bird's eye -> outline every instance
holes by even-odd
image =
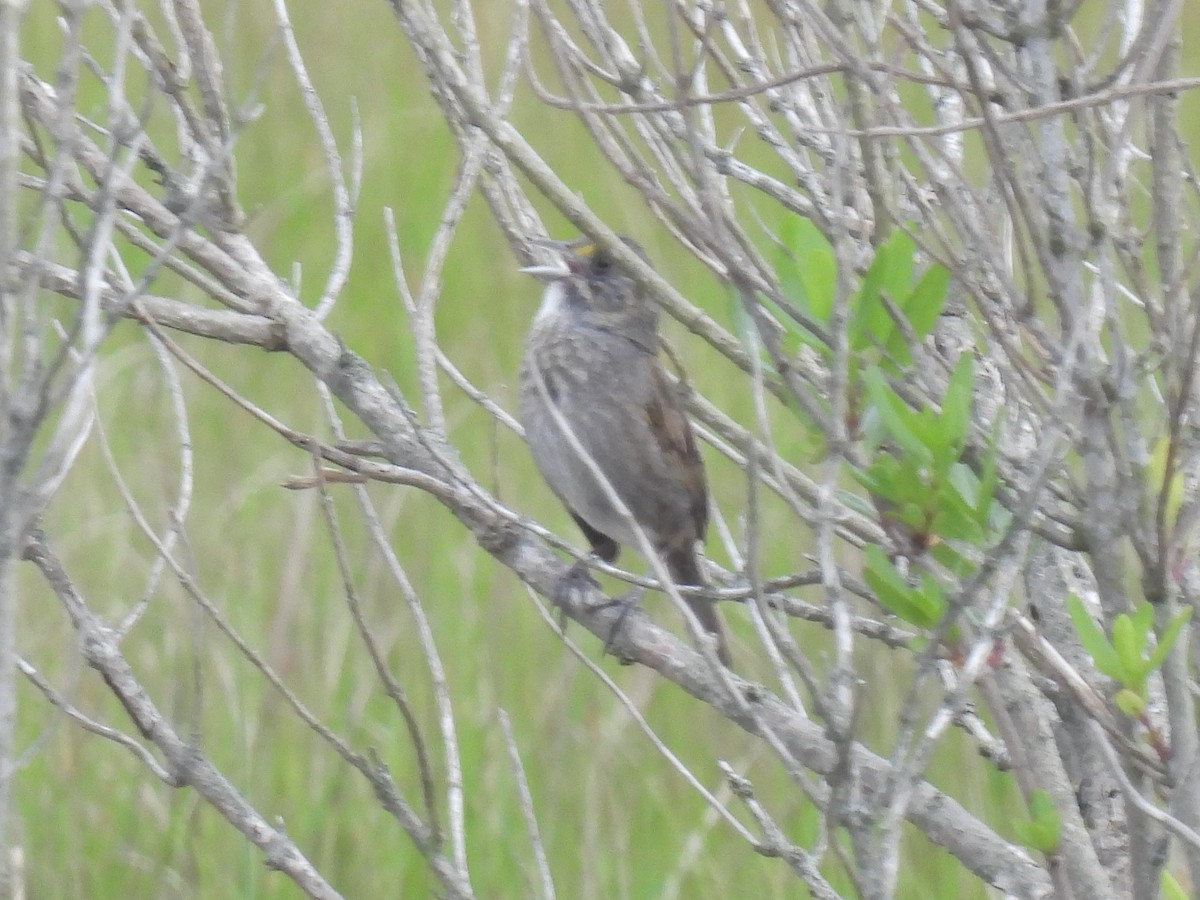
[[[606,273],[611,267],[611,261],[607,255],[603,253],[597,253],[593,258],[592,263],[594,271],[598,273]]]

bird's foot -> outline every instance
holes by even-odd
[[[566,610],[577,601],[578,596],[594,589],[599,591],[599,584],[592,575],[585,560],[577,560],[559,580],[553,589],[551,599],[558,610],[558,624],[561,631],[565,631],[567,619]]]
[[[561,631],[565,631],[568,608],[579,602],[581,595],[601,588],[592,574],[586,560],[577,560],[555,585],[550,599],[558,609],[558,624]],[[626,620],[632,611],[639,608],[644,589],[636,587],[625,593],[590,606],[588,610],[598,612],[617,607],[620,611],[610,630],[603,648],[603,653],[616,655],[622,664],[632,664],[632,660],[625,658],[614,652],[615,643]]]
[[[631,665],[634,661],[615,652],[615,642],[630,613],[634,610],[640,608],[641,599],[644,593],[644,589],[636,587],[618,597],[609,599],[605,604],[601,604],[598,609],[619,607],[620,611],[610,630],[604,644],[603,653],[614,655],[622,665]]]

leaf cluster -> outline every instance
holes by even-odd
[[[1160,667],[1193,612],[1190,607],[1182,609],[1173,618],[1156,641],[1152,640],[1155,608],[1148,602],[1140,603],[1131,614],[1118,614],[1113,621],[1111,638],[1096,624],[1077,595],[1070,595],[1067,600],[1067,608],[1077,636],[1099,671],[1113,679],[1121,686],[1114,699],[1120,709],[1130,717],[1138,717],[1145,711],[1147,703],[1147,682],[1149,675]]]

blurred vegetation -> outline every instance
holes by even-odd
[[[482,896],[530,895],[530,855],[495,707],[510,713],[561,898],[705,898],[802,896],[783,862],[756,856],[726,830],[542,622],[515,577],[490,559],[439,505],[400,488],[375,487],[397,553],[426,604],[452,689],[463,756],[469,847],[475,886]],[[361,748],[374,747],[413,797],[418,793],[406,734],[357,645],[314,493],[281,490],[281,480],[307,471],[312,463],[186,372],[182,374],[196,467],[187,552],[197,584],[312,708]],[[277,816],[300,847],[347,897],[423,896],[432,891],[423,862],[362,782],[304,727],[168,576],[125,642],[130,661],[172,717],[268,816]],[[295,897],[299,891],[190,792],[151,783],[127,751],[65,723],[26,685],[21,698],[20,739],[30,749],[17,785],[28,897]],[[292,8],[299,43],[344,152],[349,148],[355,104],[363,131],[364,173],[350,280],[332,320],[344,341],[416,398],[410,341],[387,250],[382,209],[393,208],[410,281],[417,280],[457,164],[457,151],[426,91],[424,78],[384,2]],[[316,298],[332,259],[331,207],[319,144],[273,33],[274,17],[266,0],[210,5],[210,26],[223,44],[232,97],[255,95],[263,113],[240,137],[236,150],[241,202],[252,217],[251,235],[282,277],[301,271],[303,297]],[[443,346],[468,377],[512,409],[518,353],[539,289],[516,272],[515,260],[481,202],[473,201],[457,234],[436,319]],[[149,544],[126,515],[98,439],[91,441],[51,507],[49,530],[94,608],[117,620],[142,596]],[[99,398],[104,435],[129,490],[151,510],[165,508],[179,478],[169,394],[139,330],[121,326],[105,354]],[[729,318],[722,288],[682,261],[595,153],[570,115],[540,106],[523,88],[514,117],[523,130],[556,129],[548,160],[613,226],[638,236],[660,269],[720,321]],[[711,788],[723,790],[710,747],[751,778],[762,797],[796,797],[779,765],[725,721],[652,675],[602,657],[601,664],[638,703],[655,730]],[[537,476],[522,442],[447,387],[450,433],[468,465],[507,503],[577,539],[573,527]],[[411,621],[348,504],[342,520],[366,612],[431,735],[437,731]],[[18,643],[21,653],[86,709],[122,728],[127,717],[72,649],[72,632],[52,599],[27,578]],[[294,360],[191,339],[185,347],[242,392],[295,428],[326,433],[316,398],[294,392]],[[951,733],[933,760],[929,778],[1012,838],[1013,786]],[[984,897],[983,888],[935,847],[912,838],[898,895],[909,898]],[[900,657],[874,648],[861,662],[863,739],[874,747],[891,732]],[[22,34],[25,55],[47,76],[60,48],[52,3],[34,3]],[[811,537],[769,527],[761,566],[767,574],[802,569]],[[743,422],[752,417],[738,380],[711,367],[690,372],[702,390]],[[739,475],[709,454],[715,502],[736,533],[746,488]],[[814,840],[812,810],[791,800],[775,814],[799,842]],[[509,28],[504,4],[479,3],[483,48]],[[815,626],[799,628],[818,667],[826,638]],[[801,464],[810,460],[800,437],[783,432],[777,442]],[[1184,14],[1184,47],[1195,53],[1197,17]],[[663,622],[673,613],[653,594],[646,605]],[[688,359],[688,340],[670,327],[667,335]],[[550,232],[567,237],[560,220],[548,217]],[[165,278],[157,292],[187,289]],[[734,631],[749,626],[731,609]]]

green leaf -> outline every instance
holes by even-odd
[[[983,540],[984,534],[977,521],[974,510],[954,485],[947,484],[935,494],[933,504],[935,511],[932,526],[933,533],[946,538],[960,540],[973,544],[978,544]]]
[[[1051,853],[1058,847],[1061,834],[1061,818],[1048,793],[1041,789],[1036,789],[1030,796],[1028,803],[1030,818],[1027,822],[1016,820],[1013,824],[1019,838],[1025,846],[1043,853]]]
[[[912,412],[910,426],[921,444],[928,449],[930,456],[928,465],[932,466],[937,474],[942,474],[959,455],[947,437],[940,417],[930,408],[925,407]]]
[[[1185,607],[1177,613],[1164,631],[1156,646],[1151,652],[1148,660],[1150,671],[1158,669],[1162,664],[1185,624],[1190,620],[1193,611],[1191,607]]]
[[[960,355],[948,382],[946,391],[941,404],[941,418],[946,436],[951,437],[960,448],[965,442],[969,428],[974,389],[974,360],[971,352],[965,352]]]
[[[918,606],[914,600],[915,592],[895,568],[884,552],[874,544],[866,546],[865,559],[864,579],[879,601],[886,609],[905,621],[911,622],[920,615]]]
[[[950,274],[949,270],[940,264],[934,264],[927,269],[902,305],[903,310],[910,326],[918,338],[923,338],[929,334],[944,308],[947,297]]]
[[[917,416],[886,382],[879,367],[871,367],[864,373],[864,380],[869,400],[879,416],[882,425],[890,438],[899,446],[902,451],[912,456],[914,461],[922,465],[929,465],[933,461],[929,450],[914,431],[913,424]]]
[[[1112,647],[1115,652],[1121,671],[1121,676],[1115,676],[1124,686],[1136,690],[1140,688],[1144,661],[1143,652],[1144,643],[1141,642],[1131,619],[1128,615],[1120,614],[1114,621],[1112,631]]]
[[[896,304],[901,311],[916,340],[921,340],[932,330],[945,304],[949,279],[949,271],[938,263],[926,270],[908,296]],[[887,355],[903,367],[911,362],[911,354],[904,330],[896,329],[886,345]]]
[[[878,344],[885,347],[889,345],[896,327],[891,314],[881,298],[885,294],[898,306],[909,292],[915,245],[906,232],[897,229],[886,241],[877,248],[875,256],[864,277],[859,291],[852,302],[849,335],[851,350],[861,351]]]
[[[921,502],[914,500],[909,500],[900,504],[893,513],[893,517],[915,531],[920,531],[924,530],[928,516],[926,506]]]
[[[1165,869],[1161,872],[1160,883],[1162,894],[1161,900],[1189,900],[1187,893],[1173,876]]]
[[[904,621],[925,629],[930,629],[936,626],[944,613],[946,602],[939,586],[924,584],[921,591],[908,584],[881,548],[875,545],[868,545],[865,552],[864,579],[886,609]]]
[[[790,339],[785,346],[788,352],[794,352],[803,344],[828,357],[832,349],[809,328],[827,325],[830,319],[837,289],[837,266],[835,254],[830,244],[810,220],[794,215],[786,218],[780,229],[780,244],[775,248],[774,267],[781,287],[782,297],[780,302],[764,297],[764,302],[776,317]]]
[[[892,467],[888,466],[886,462],[896,463],[893,457],[883,456],[870,466],[864,469],[855,468],[851,470],[852,476],[868,491],[882,498],[890,500],[894,481],[892,477]]]
[[[937,541],[929,549],[929,554],[936,562],[944,567],[953,575],[961,580],[968,578],[977,568],[977,564],[951,544],[943,541]]]
[[[921,596],[924,601],[922,605],[929,624],[923,627],[933,628],[944,618],[949,605],[943,588],[931,572],[924,571],[921,577]]]
[[[970,467],[963,463],[957,461],[949,470],[947,474],[948,485],[952,486],[963,504],[982,531],[982,526],[986,525],[987,518],[986,513],[981,514],[979,509],[980,503],[990,503],[990,497],[986,499],[981,499],[984,489],[983,481]]]
[[[794,301],[801,310],[821,324],[828,323],[836,294],[837,274],[836,256],[831,245],[812,221],[797,215],[788,216],[779,232],[783,245],[776,256],[775,269],[785,296]]]
[[[1135,636],[1140,647],[1144,648],[1153,625],[1154,613],[1152,605],[1147,602],[1141,602],[1130,615],[1130,619],[1135,631]]]
[[[1083,648],[1088,652],[1099,671],[1120,681],[1121,667],[1116,654],[1104,633],[1095,623],[1077,595],[1072,594],[1067,597],[1067,609]]]
[[[1136,692],[1127,688],[1121,688],[1114,696],[1114,701],[1118,708],[1127,716],[1131,718],[1137,718],[1146,710],[1146,701]]]
[[[870,266],[864,276],[858,292],[851,298],[848,328],[848,337],[850,349],[855,352],[860,352],[871,348],[874,328],[878,326],[881,312],[886,323],[887,314],[880,301],[880,284],[883,279],[884,270],[889,262],[887,252],[882,246],[877,252]]]
[[[915,242],[907,232],[896,228],[879,249],[886,257],[879,282],[879,288],[888,294],[895,305],[900,306],[909,293],[916,248]]]

